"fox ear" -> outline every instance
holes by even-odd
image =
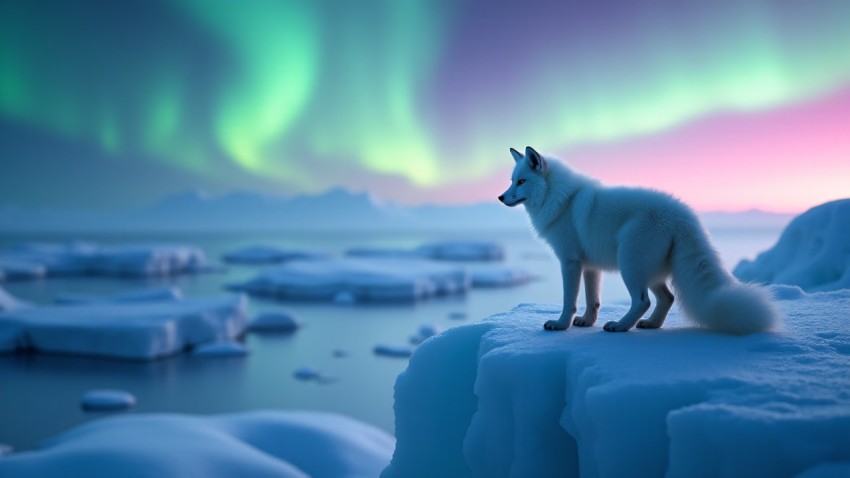
[[[531,147],[527,146],[525,155],[529,162],[532,168],[538,172],[545,173],[547,167],[546,160],[535,150]]]
[[[519,162],[523,159],[523,155],[513,148],[510,148],[510,151],[515,161],[515,162]]]

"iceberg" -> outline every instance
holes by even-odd
[[[788,317],[784,331],[733,337],[691,327],[679,313],[672,313],[665,328],[607,335],[600,327],[572,328],[564,332],[543,331],[542,324],[560,313],[560,306],[525,304],[480,322],[451,328],[429,339],[417,349],[395,385],[396,451],[382,477],[500,477],[741,476],[764,477],[828,476],[836,470],[847,470],[850,452],[850,290],[812,294],[788,294],[778,305]],[[627,306],[604,305],[599,322],[619,317]]]
[[[21,308],[0,314],[0,352],[31,351],[40,353],[65,354],[132,360],[150,360],[174,354],[207,342],[226,341],[242,335],[247,322],[247,298],[240,296],[209,299],[191,299],[167,302],[114,303],[110,302],[87,304]]]
[[[195,476],[210,478],[252,477],[331,478],[355,478],[377,476],[389,460],[394,444],[393,438],[377,428],[341,415],[325,413],[296,411],[259,411],[232,415],[200,416],[177,414],[139,414],[109,417],[84,424],[51,439],[39,450],[14,454],[0,458],[0,476],[37,478],[58,476],[92,478],[126,476],[141,478],[173,478]]]
[[[161,244],[144,244],[113,246],[103,246],[87,243],[54,244],[50,243],[26,243],[12,247],[0,252],[0,270],[7,279],[33,279],[45,276],[99,275],[113,277],[133,277],[166,276],[209,271],[213,268],[206,258],[202,250],[193,246]]]
[[[743,260],[733,269],[733,274],[743,281],[795,285],[808,292],[837,290],[850,288],[850,199],[842,199],[817,206],[796,217],[785,229],[774,247],[760,254],[754,261]]]
[[[435,296],[464,293],[471,287],[469,273],[462,267],[414,259],[371,259],[346,257],[318,260],[292,261],[262,271],[254,278],[243,283],[228,285],[230,289],[256,295],[288,300],[307,300],[343,303],[385,302],[410,302]]]
[[[327,254],[314,252],[284,249],[274,246],[257,245],[244,248],[226,253],[222,257],[222,261],[233,264],[245,264],[249,265],[266,264],[274,264],[299,259],[319,259],[327,257]]]

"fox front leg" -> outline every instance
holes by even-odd
[[[576,303],[581,275],[582,269],[580,262],[576,261],[562,261],[561,266],[563,293],[563,307],[559,319],[547,321],[544,325],[544,330],[565,330],[569,328],[576,311]]]

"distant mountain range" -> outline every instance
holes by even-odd
[[[242,230],[247,231],[334,231],[382,230],[387,231],[441,231],[462,230],[493,231],[528,228],[527,218],[521,208],[509,209],[495,202],[468,205],[404,207],[383,202],[369,194],[335,189],[322,194],[284,197],[247,192],[239,192],[221,196],[210,196],[201,191],[189,191],[167,197],[144,208],[109,213],[51,210],[29,210],[11,207],[0,207],[0,232],[71,232],[220,231]],[[713,212],[701,214],[709,228],[778,228],[788,223],[793,216],[753,210],[739,213]]]

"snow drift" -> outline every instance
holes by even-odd
[[[374,427],[340,415],[322,413],[262,411],[256,412],[206,417],[174,414],[142,414],[101,419],[75,428],[49,441],[38,451],[19,453],[0,459],[0,476],[37,478],[58,476],[96,478],[100,477],[171,478],[196,476],[209,478],[256,477],[271,477],[358,478],[376,476],[389,460],[393,447],[393,439]]]
[[[850,288],[850,198],[822,204],[807,211],[796,218],[789,224],[774,247],[760,254],[754,261],[743,260],[735,267],[733,274],[743,281],[796,285],[807,291],[826,291]]]
[[[545,332],[540,324],[559,315],[561,306],[526,304],[481,322],[447,330],[423,343],[411,357],[407,370],[398,377],[395,390],[396,437],[398,441],[393,460],[381,477],[598,477],[717,476],[788,477],[809,471],[811,476],[850,464],[850,339],[850,290],[800,296],[777,304],[790,319],[783,332],[734,337],[687,327],[678,313],[672,313],[665,328],[610,335],[598,327],[557,332]],[[616,319],[627,310],[625,306],[603,306],[601,321]]]

